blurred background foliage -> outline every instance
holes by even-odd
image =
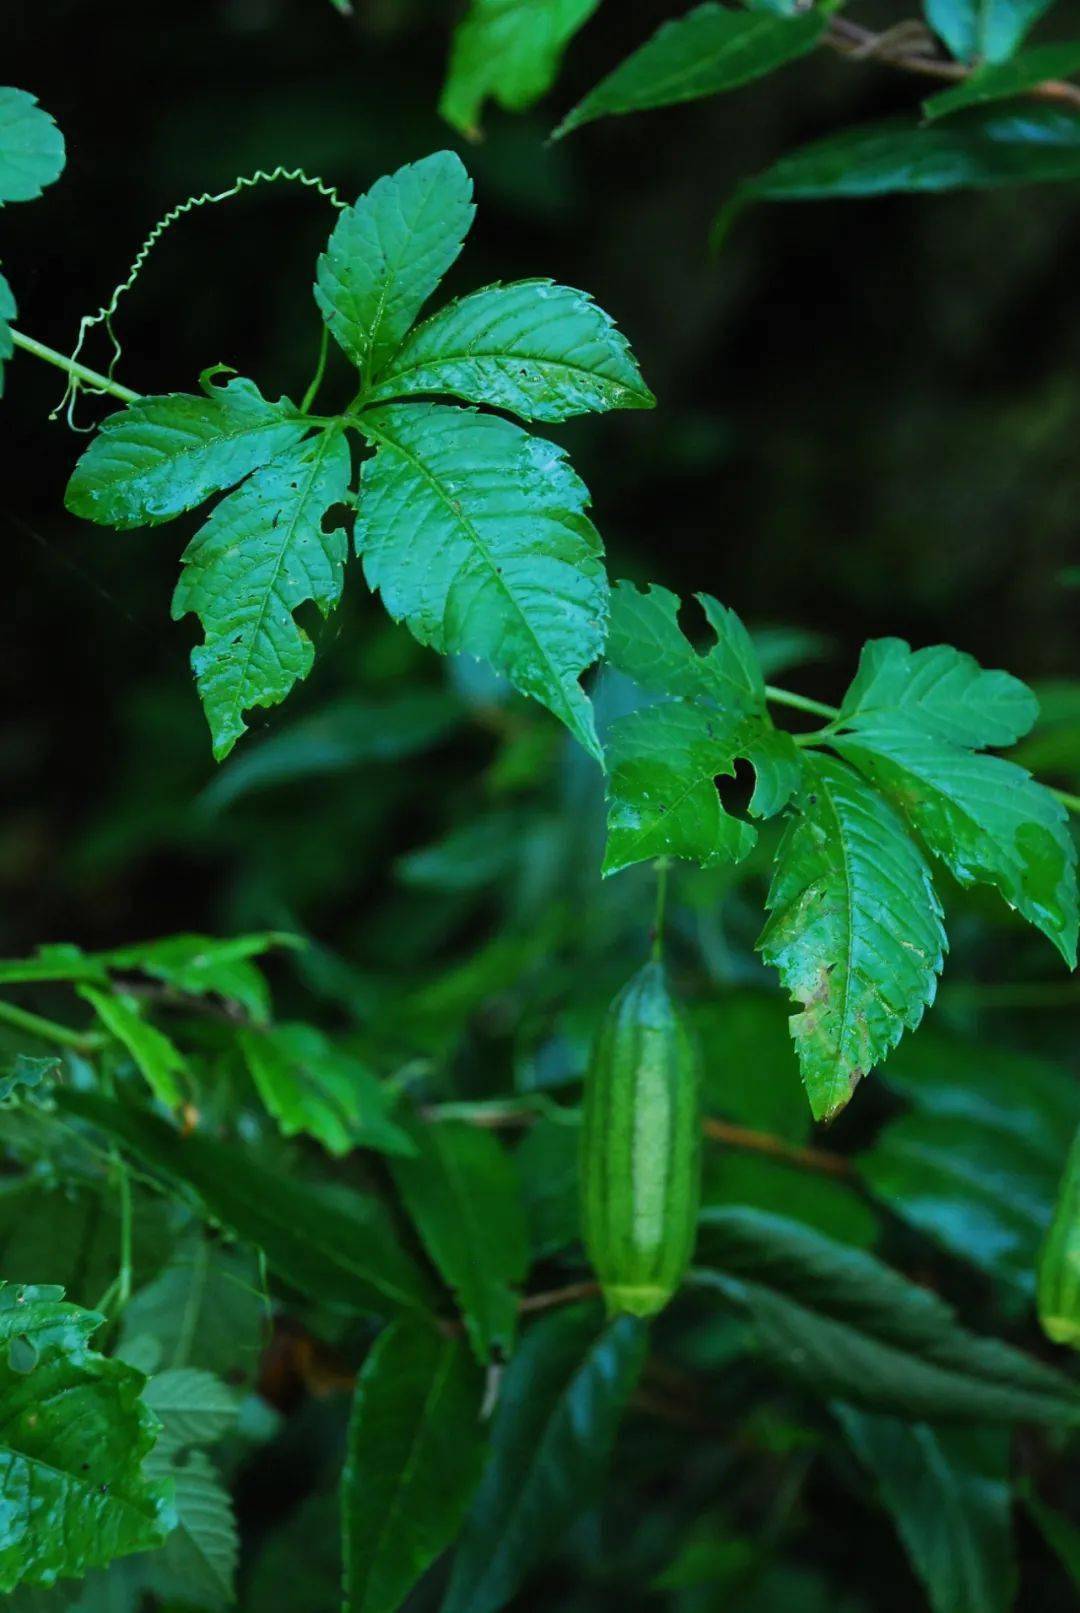
[[[179,8],[8,0],[5,79],[35,92],[66,133],[70,163],[61,182],[4,228],[4,263],[19,286],[23,329],[69,351],[81,316],[107,297],[154,219],[185,196],[279,162],[320,172],[349,197],[395,166],[445,145],[461,149],[478,185],[478,224],[447,291],[540,273],[590,290],[630,336],[660,407],[551,428],[589,484],[614,574],[715,593],[754,626],[770,677],[835,701],[868,636],[951,643],[1044,689],[1044,720],[1018,757],[1067,787],[1080,779],[1080,696],[1076,682],[1076,445],[1080,435],[1080,232],[1074,187],[755,208],[713,261],[705,248],[710,220],[736,183],[794,145],[839,126],[913,106],[922,88],[899,74],[820,53],[732,95],[594,126],[553,147],[544,143],[558,116],[671,11],[656,0],[603,7],[570,48],[557,90],[532,114],[487,113],[484,141],[466,147],[435,113],[456,6],[444,0],[361,0],[348,18],[324,0],[198,0]],[[638,868],[600,886],[601,783],[550,719],[470,664],[444,663],[386,620],[354,568],[339,612],[309,625],[319,649],[310,679],[216,770],[186,660],[194,628],[167,619],[182,532],[101,533],[65,514],[62,490],[80,444],[50,413],[61,386],[45,367],[16,359],[4,405],[2,511],[9,595],[0,845],[0,954],[63,939],[98,948],[178,930],[294,929],[313,944],[270,961],[278,1012],[324,1023],[384,1074],[419,1068],[434,1098],[572,1094],[598,1012],[641,957],[651,919],[652,876]],[[1040,1348],[1028,1321],[1033,1261],[1080,1104],[1075,1079],[1078,989],[998,902],[949,890],[952,956],[937,1008],[832,1129],[825,1146],[873,1187],[872,1205],[846,1167],[798,1173],[764,1155],[710,1154],[707,1197],[779,1209],[944,1288],[970,1319]],[[707,1405],[678,1376],[646,1384],[663,1415],[628,1420],[618,1462],[633,1479],[579,1526],[527,1602],[563,1611],[665,1606],[680,1613],[911,1609],[920,1594],[862,1472],[828,1420],[782,1390],[764,1399],[736,1327],[692,1310],[659,1326],[657,1350],[710,1369]],[[314,368],[320,329],[309,286],[330,211],[310,193],[275,186],[181,221],[120,307],[121,380],[142,392],[192,388],[201,369],[221,361],[297,398]],[[804,1147],[810,1129],[776,985],[753,957],[772,842],[764,832],[759,853],[731,873],[676,873],[670,957],[707,1047],[709,1113]],[[332,1374],[315,1392],[269,1394],[290,1415],[235,1487],[245,1534],[244,1604],[263,1613],[337,1605],[330,1489],[343,1426]],[[517,1148],[537,1254],[557,1261],[573,1225],[573,1129],[552,1118]],[[1072,1593],[1023,1516],[1020,1609],[1066,1609]],[[1029,1460],[1067,1511],[1070,1479],[1040,1450]],[[601,721],[620,710],[618,678],[596,691]],[[882,3],[859,18],[884,27],[906,12]],[[724,1434],[687,1444],[686,1427]]]

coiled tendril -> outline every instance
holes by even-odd
[[[288,169],[280,165],[269,171],[258,170],[249,175],[239,176],[229,188],[217,193],[207,192],[191,196],[165,213],[154,225],[137,251],[126,277],[116,286],[107,302],[94,313],[83,317],[80,322],[78,336],[71,358],[73,363],[79,359],[89,332],[98,325],[104,326],[112,346],[112,355],[105,373],[111,382],[122,354],[122,347],[114,328],[113,321],[120,298],[132,289],[155,246],[169,228],[185,215],[201,207],[221,203],[262,184],[295,183],[315,191],[340,211],[346,207],[335,188],[317,175],[310,175],[300,168]],[[74,411],[80,391],[103,395],[102,390],[70,374],[64,394],[52,415],[52,419],[65,410],[68,425],[74,430],[86,432],[95,428],[78,426],[74,418]]]

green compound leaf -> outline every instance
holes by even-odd
[[[1020,1494],[1027,1510],[1049,1547],[1056,1555],[1073,1586],[1080,1591],[1080,1528],[1064,1515],[1045,1504],[1031,1489],[1028,1481],[1021,1481]]]
[[[422,393],[447,394],[514,412],[526,419],[557,421],[592,411],[654,407],[655,399],[645,384],[627,342],[606,313],[586,294],[544,278],[487,287],[447,305],[411,332],[390,361],[372,395],[375,400]]]
[[[846,725],[903,713],[918,723],[922,730],[952,744],[976,748],[1009,746],[1029,731],[1038,718],[1038,699],[1024,683],[1004,671],[985,671],[972,657],[943,644],[913,651],[904,640],[889,638],[869,641],[863,647],[857,672],[844,698],[839,719]]]
[[[345,1613],[395,1613],[424,1571],[455,1538],[479,1478],[483,1443],[480,1415],[484,1381],[462,1340],[441,1337],[434,1329],[415,1322],[401,1322],[386,1329],[373,1346],[356,1383],[341,1494],[344,1557]]]
[[[962,750],[926,734],[917,722],[904,715],[859,722],[857,731],[830,742],[885,793],[962,886],[984,883],[996,888],[1009,905],[1048,936],[1070,967],[1075,966],[1078,922],[1075,848],[1064,807],[1023,769],[1000,758]]]
[[[348,445],[341,431],[331,427],[311,443],[296,446],[259,470],[218,505],[183,555],[184,570],[173,597],[173,619],[194,611],[206,631],[205,642],[192,651],[192,664],[213,737],[214,758],[222,760],[245,731],[243,713],[253,707],[278,705],[310,670],[314,657],[313,645],[292,614],[305,602],[314,601],[325,618],[340,598],[347,547],[343,529],[326,530],[326,515],[344,499],[352,472]]]
[[[744,754],[745,718],[678,701],[650,706],[615,722],[610,731],[607,748],[609,774],[607,836],[603,865],[605,876],[642,861],[666,855],[697,861],[703,867],[742,861],[754,846],[758,835],[753,827],[729,815],[722,807],[715,783],[717,775],[733,774],[736,756]]]
[[[0,1491],[4,1499],[0,1552],[0,1591],[9,1592],[22,1583],[51,1586],[59,1578],[78,1576],[128,1554],[160,1545],[173,1521],[164,1488],[148,1479],[141,1468],[157,1434],[157,1421],[140,1396],[145,1379],[139,1373],[90,1349],[87,1341],[103,1318],[62,1301],[62,1289],[0,1284]]]
[[[779,848],[767,905],[771,914],[757,945],[802,1008],[789,1022],[814,1118],[829,1119],[847,1104],[857,1082],[895,1046],[905,1029],[914,1029],[934,995],[946,945],[940,907],[925,860],[892,806],[853,771],[829,757],[806,756],[807,779],[797,813],[789,825]]]
[[[408,1130],[415,1147],[415,1157],[390,1161],[394,1180],[422,1242],[459,1303],[473,1349],[481,1363],[510,1355],[516,1330],[518,1293],[528,1266],[528,1235],[520,1182],[512,1158],[489,1133],[468,1124],[450,1121],[428,1124],[413,1122]]]
[[[663,23],[654,36],[616,68],[565,117],[553,136],[557,139],[602,116],[648,110],[728,91],[769,73],[814,49],[829,23],[827,6],[794,18],[775,15],[732,11],[721,4],[705,3],[682,17]]]
[[[208,1217],[262,1250],[271,1269],[302,1292],[332,1307],[381,1315],[426,1308],[429,1288],[422,1274],[396,1242],[392,1229],[377,1204],[359,1199],[355,1213],[307,1182],[265,1169],[244,1150],[198,1133],[186,1136],[153,1114],[91,1094],[66,1091],[57,1095],[58,1107],[101,1128],[153,1170],[194,1194]]]
[[[110,416],[76,466],[66,492],[66,506],[72,514],[121,530],[165,522],[198,505],[212,494],[226,490],[273,457],[295,446],[312,429],[285,400],[274,404],[264,399],[253,382],[238,377],[222,387],[208,385],[207,396],[176,394],[145,398]]]
[[[415,1150],[406,1133],[388,1117],[389,1101],[383,1086],[359,1058],[337,1047],[313,1026],[294,1022],[265,1029],[241,1029],[238,1039],[246,1064],[262,1100],[286,1137],[304,1133],[315,1137],[329,1152],[341,1156],[361,1146],[395,1154],[411,1155]]]
[[[443,150],[380,179],[351,207],[343,212],[318,263],[314,296],[330,331],[368,384],[375,379],[458,254],[473,219],[472,182],[458,156]]]
[[[143,1017],[136,999],[83,985],[78,992],[92,1006],[100,1021],[128,1052],[156,1098],[171,1109],[179,1108],[184,1101],[186,1088],[190,1086],[188,1067],[184,1057],[168,1037]]]
[[[14,344],[9,323],[17,316],[17,305],[9,284],[4,276],[0,273],[0,398],[3,398],[4,382],[4,365],[11,358],[14,351]]]
[[[473,0],[468,13],[455,32],[448,73],[440,103],[440,114],[463,134],[478,135],[482,107],[489,96],[507,111],[520,111],[534,104],[553,84],[565,46],[596,10],[601,0]]]
[[[931,120],[977,105],[1019,96],[1046,80],[1068,78],[1080,69],[1080,41],[1074,40],[1067,43],[1035,47],[1005,62],[980,66],[967,79],[922,103],[924,116]]]
[[[610,772],[608,838],[603,867],[606,875],[646,859],[669,854],[710,866],[744,859],[756,841],[756,830],[725,812],[716,790],[716,777],[733,773],[736,758],[748,758],[758,773],[750,811],[767,817],[780,809],[797,789],[801,775],[800,754],[791,737],[773,728],[766,714],[764,680],[753,642],[737,615],[706,594],[698,596],[715,641],[704,654],[694,648],[680,626],[678,596],[653,584],[643,592],[622,581],[614,589],[607,661],[650,693],[672,697],[669,702],[645,707],[611,724],[607,745]]]
[[[33,200],[60,175],[65,164],[65,147],[63,138],[50,115],[39,106],[34,96],[25,91],[9,87],[0,87],[0,204]]]
[[[465,653],[488,661],[521,691],[549,707],[593,757],[601,758],[590,705],[577,679],[603,650],[607,622],[608,586],[599,536],[586,514],[589,493],[557,447],[500,418],[435,404],[385,405],[361,416],[361,426],[378,451],[363,467],[355,540],[369,585],[380,592],[392,618],[405,621],[417,640],[445,654]]]
[[[865,1467],[874,1475],[882,1501],[892,1516],[913,1568],[925,1586],[933,1613],[1010,1613],[1017,1585],[1017,1568],[1011,1516],[1012,1504],[1008,1434],[998,1429],[947,1429],[870,1414],[840,1403],[833,1408],[849,1443]]]
[[[1073,179],[1080,176],[1080,113],[1030,102],[1007,107],[983,109],[929,127],[902,119],[857,126],[789,154],[764,173],[744,183],[718,217],[712,237],[718,247],[736,215],[752,200],[796,201],[830,197],[867,197],[899,192],[943,192],[966,188],[978,189]]]
[[[981,1424],[1026,1420],[1074,1426],[1080,1418],[1080,1394],[1069,1378],[996,1339],[974,1335],[960,1326],[951,1307],[930,1291],[911,1282],[868,1253],[832,1239],[786,1217],[740,1206],[707,1209],[702,1212],[697,1258],[700,1266],[690,1281],[729,1300],[750,1317],[762,1355],[803,1388],[825,1400],[845,1399],[868,1409],[911,1419],[944,1420]]]
[[[983,59],[991,63],[1002,62],[1011,56],[1026,35],[1051,4],[1053,0],[924,0],[924,10],[927,21],[955,57],[967,61]]]
[[[552,1544],[596,1498],[624,1407],[635,1386],[644,1361],[648,1331],[638,1318],[622,1317],[602,1328],[595,1308],[574,1307],[548,1317],[531,1328],[505,1373],[491,1434],[491,1453],[463,1533],[441,1613],[498,1613]]]
[[[699,653],[684,633],[678,619],[680,601],[674,593],[654,583],[641,592],[631,582],[618,581],[613,589],[611,622],[606,660],[649,692],[705,701],[729,711],[762,713],[765,708],[765,686],[760,664],[752,639],[737,614],[706,594],[696,595],[716,639],[706,653]]]

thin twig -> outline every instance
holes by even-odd
[[[15,328],[9,328],[9,338],[15,346],[64,371],[70,378],[84,383],[97,392],[109,394],[128,404],[139,401],[141,395],[114,380],[51,348]]]
[[[568,1285],[560,1289],[523,1296],[519,1303],[519,1312],[523,1314],[534,1313],[596,1297],[600,1291],[597,1282],[589,1280]]]
[[[35,1038],[82,1053],[93,1051],[103,1045],[102,1035],[92,1031],[82,1032],[4,1001],[0,1001],[0,1020]]]
[[[964,82],[977,70],[977,66],[951,60],[934,54],[931,36],[917,24],[915,30],[907,23],[878,34],[846,18],[833,16],[823,39],[825,45],[850,58],[863,60],[872,59],[899,70],[950,82]],[[1080,108],[1080,85],[1062,80],[1047,80],[1030,88],[1027,93],[1035,98],[1067,103]]]
[[[714,1117],[706,1117],[703,1122],[703,1130],[706,1137],[745,1152],[764,1154],[782,1163],[793,1167],[848,1180],[854,1179],[856,1173],[852,1164],[846,1157],[826,1150],[793,1144],[775,1135],[738,1126]]]

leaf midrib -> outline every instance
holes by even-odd
[[[249,708],[241,699],[249,676],[255,645],[261,635],[271,599],[274,595],[286,555],[292,544],[302,515],[306,509],[330,448],[338,441],[340,427],[334,426],[323,432],[312,457],[308,462],[308,474],[303,491],[295,502],[273,565],[272,572],[263,595],[257,619],[248,638],[242,673],[236,681],[230,715],[234,724],[242,724],[243,712]],[[274,469],[279,465],[275,459],[266,469]],[[292,617],[295,608],[286,603],[286,608]]]
[[[503,593],[527,631],[559,697],[560,715],[574,733],[578,727],[574,713],[566,698],[562,680],[527,615],[502,575],[501,571],[472,521],[466,515],[463,507],[457,508],[437,477],[415,454],[398,440],[372,423],[369,417],[364,417],[363,429],[402,456],[421,478],[428,483],[446,509],[451,522],[458,524],[474,544],[497,586]]]
[[[416,1468],[432,1408],[436,1405],[448,1381],[454,1354],[454,1340],[445,1340],[441,1358],[427,1390],[410,1442],[405,1462],[401,1466],[399,1477],[389,1504],[371,1547],[370,1556],[371,1567],[363,1580],[369,1586],[375,1577],[375,1567],[379,1560],[387,1534],[402,1509],[403,1499]]]

